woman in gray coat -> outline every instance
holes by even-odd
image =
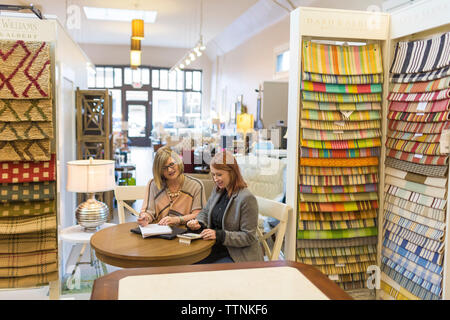
[[[202,238],[206,240],[215,239],[216,243],[213,247],[210,255],[198,263],[218,263],[229,262],[262,261],[263,257],[262,250],[257,238],[256,231],[258,220],[258,206],[255,196],[249,191],[240,171],[239,167],[233,155],[228,152],[222,152],[217,154],[211,161],[210,166],[212,177],[216,185],[211,194],[206,205],[198,215],[196,219],[191,220],[187,223],[187,227],[192,230],[201,231]]]

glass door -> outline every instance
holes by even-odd
[[[125,105],[123,109],[124,113],[124,118],[127,123],[128,138],[131,146],[151,146],[151,142],[150,137],[152,129],[152,117],[150,96],[148,90],[136,89],[131,88],[123,90]]]

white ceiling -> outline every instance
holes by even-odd
[[[65,24],[67,17],[67,7],[74,6],[80,8],[81,17],[80,24],[80,29],[72,29],[68,31],[76,42],[83,43],[110,44],[121,44],[128,45],[130,41],[131,27],[129,22],[116,22],[87,20],[82,7],[85,6],[126,9],[153,10],[158,12],[155,24],[145,24],[145,38],[142,42],[142,46],[189,48],[194,46],[199,39],[200,29],[200,8],[201,0],[80,0],[37,0],[32,2],[46,14],[57,15],[61,22]],[[381,6],[383,0],[238,0],[203,0],[203,24],[202,31],[204,40],[208,45],[208,54],[211,58],[229,51],[264,29],[286,17],[293,6],[308,6],[360,10],[365,10],[371,5]],[[0,0],[4,4],[19,4],[28,5],[30,1],[20,0]]]

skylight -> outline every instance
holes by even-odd
[[[125,9],[103,8],[90,7],[84,6],[83,8],[87,18],[93,20],[119,21],[130,21],[133,19],[143,19],[145,23],[154,23],[156,19],[157,13],[156,11],[131,10]]]

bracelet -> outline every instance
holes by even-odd
[[[184,218],[183,217],[179,217],[180,221],[180,224],[183,224],[184,222]]]

